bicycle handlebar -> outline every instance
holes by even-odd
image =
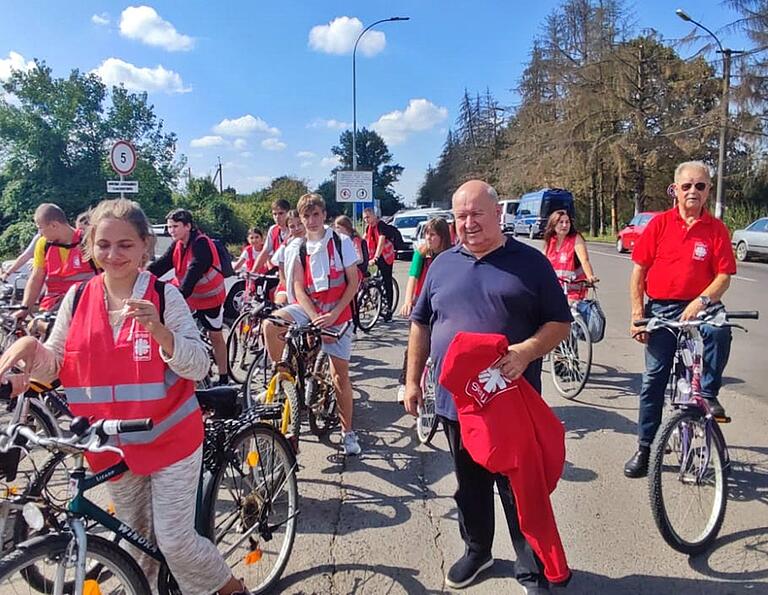
[[[651,317],[634,320],[632,323],[634,327],[643,327],[652,326],[651,331],[658,327],[675,328],[683,328],[699,326],[705,324],[709,324],[715,326],[737,326],[739,325],[729,323],[729,319],[759,319],[759,311],[727,311],[720,307],[713,312],[704,311],[697,319],[684,321],[677,319],[668,319],[657,317]]]
[[[580,285],[589,288],[596,288],[600,278],[596,278],[595,281],[590,281],[586,279],[575,280],[567,279],[569,278],[558,277],[558,281],[562,284],[576,285]]]
[[[351,324],[350,320],[343,324],[342,328],[337,331],[333,331],[328,329],[320,328],[311,323],[304,325],[300,325],[295,322],[288,321],[282,318],[274,316],[269,316],[265,319],[282,327],[288,327],[291,331],[304,334],[313,334],[330,337],[338,340],[343,336]]]

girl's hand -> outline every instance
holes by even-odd
[[[124,301],[125,306],[124,309],[125,317],[134,319],[151,332],[160,326],[161,323],[158,310],[152,302],[148,300],[138,299],[128,299]]]
[[[413,308],[413,304],[409,302],[405,302],[402,306],[399,313],[401,317],[407,318],[409,317],[411,313]]]

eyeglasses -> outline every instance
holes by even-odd
[[[689,191],[694,186],[697,191],[702,192],[707,189],[707,183],[703,182],[698,182],[694,184],[690,183],[684,183],[680,185],[681,189],[685,192]]]

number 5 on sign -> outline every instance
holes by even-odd
[[[128,175],[134,171],[136,164],[136,152],[133,146],[127,140],[118,140],[112,147],[110,153],[110,162],[112,167],[115,172],[122,176]]]

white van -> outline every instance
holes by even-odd
[[[406,246],[406,250],[397,251],[397,256],[407,253],[412,253],[413,249],[413,244],[419,224],[435,216],[435,213],[440,213],[445,210],[436,208],[421,208],[398,211],[393,218],[391,224],[399,230]]]
[[[514,228],[514,221],[520,200],[516,199],[503,199],[499,201],[501,207],[500,222],[503,232],[510,231]]]

